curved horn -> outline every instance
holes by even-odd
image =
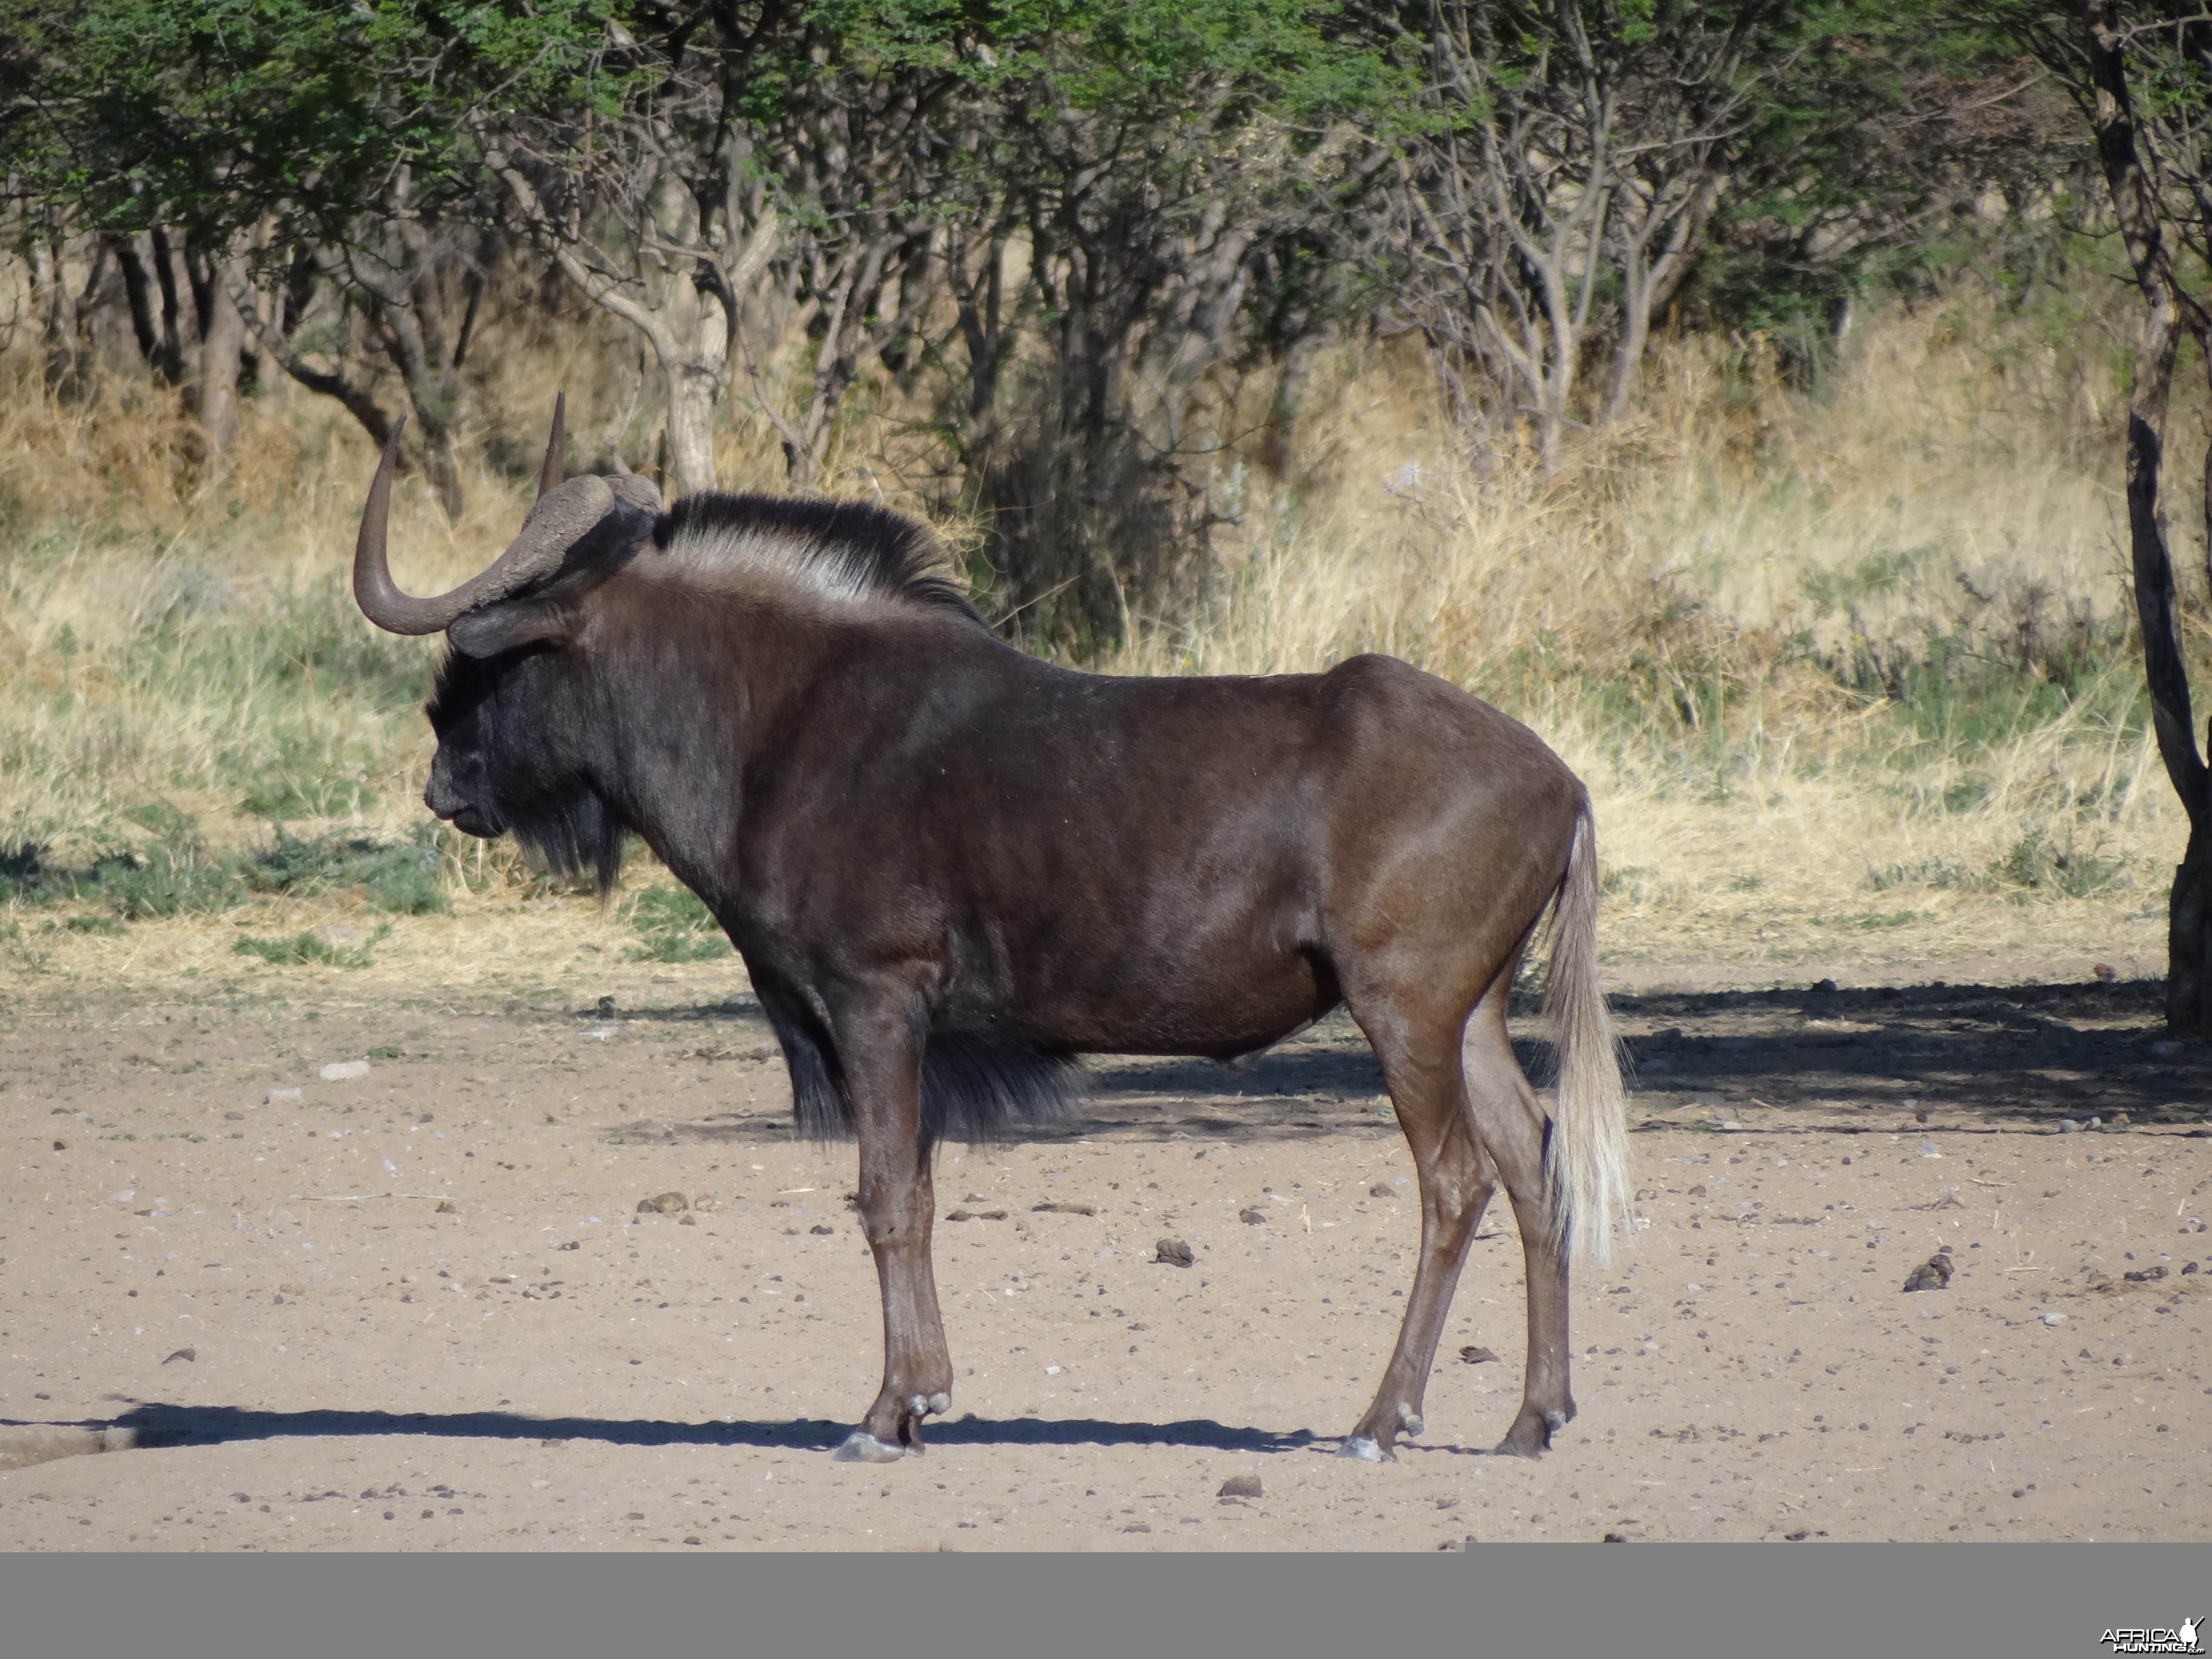
[[[541,466],[538,493],[541,498],[562,483],[564,473],[563,463],[565,429],[565,389],[557,393],[548,447]]]
[[[388,568],[387,535],[391,484],[405,420],[404,416],[395,423],[371,485],[356,544],[352,582],[358,606],[373,624],[400,635],[423,635],[441,631],[463,612],[519,591],[556,572],[570,548],[595,528],[617,504],[617,491],[603,478],[587,475],[556,485],[539,498],[517,537],[489,568],[443,595],[422,599],[404,594],[393,582]]]

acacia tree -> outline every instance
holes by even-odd
[[[1466,412],[1479,413],[1499,393],[1513,414],[1529,422],[1545,465],[1555,465],[1582,399],[1580,380],[1594,340],[1607,342],[1608,362],[1599,417],[1617,416],[1631,398],[1654,317],[1688,276],[1736,167],[1738,143],[1751,130],[1763,84],[1792,45],[1781,0],[1436,0],[1367,13],[1367,24],[1419,70],[1425,84],[1418,112],[1400,124],[1389,245],[1405,263],[1403,301],[1422,325]]]
[[[750,8],[711,4],[624,8],[578,67],[584,96],[522,111],[485,106],[477,117],[486,155],[520,207],[531,232],[590,300],[634,326],[654,352],[667,392],[669,446],[680,489],[713,487],[712,410],[733,362],[742,365],[757,405],[780,431],[790,481],[804,488],[818,483],[836,419],[862,364],[905,336],[935,291],[934,240],[945,147],[933,125],[964,94],[963,9],[769,3]],[[806,342],[797,401],[788,409],[766,382],[764,333],[791,329]]]
[[[1974,20],[2004,31],[2037,58],[2069,94],[2094,142],[2097,161],[2142,301],[2130,384],[2125,440],[2125,477],[2132,578],[2155,737],[2166,774],[2189,817],[2190,835],[2169,895],[2167,1024],[2177,1034],[2212,1035],[2212,778],[2197,740],[2168,528],[2164,466],[2173,435],[2168,421],[2178,349],[2185,336],[2197,343],[2200,360],[2212,374],[2212,295],[2200,275],[2212,265],[2212,23],[2200,9],[2166,0],[2075,0],[2069,9],[2004,3],[1975,9]],[[2212,577],[2212,447],[2203,459],[2202,486],[2208,514],[2207,574]]]
[[[741,301],[775,249],[779,228],[777,204],[744,172],[745,140],[732,103],[739,88],[731,63],[693,48],[696,19],[686,15],[641,45],[612,18],[601,39],[583,48],[575,76],[587,94],[520,112],[480,105],[471,117],[487,164],[510,192],[529,234],[590,301],[632,326],[652,349],[663,380],[669,458],[680,493],[712,489],[716,481],[712,445],[714,411],[726,380]]]
[[[214,451],[234,437],[239,366],[255,345],[311,390],[337,397],[380,441],[390,422],[348,367],[344,341],[311,355],[295,334],[315,287],[333,289],[340,314],[363,320],[367,341],[399,377],[416,415],[420,459],[451,514],[462,506],[453,447],[459,421],[459,370],[471,331],[486,206],[480,167],[459,115],[478,96],[520,100],[558,95],[575,44],[599,27],[596,0],[556,0],[516,13],[449,0],[397,0],[373,8],[333,0],[12,0],[0,60],[0,150],[17,199],[50,219],[65,213],[118,267],[141,345],[158,374],[184,383]]]
[[[1349,124],[1404,88],[1367,42],[1342,37],[1335,9],[1304,0],[1092,0],[1091,3],[1006,8],[967,52],[968,125],[942,125],[953,146],[941,246],[957,322],[941,349],[965,369],[945,418],[961,458],[966,506],[982,518],[994,599],[1028,632],[1082,652],[1117,638],[1133,608],[1169,601],[1200,569],[1212,506],[1187,473],[1192,398],[1207,370],[1279,328],[1295,308],[1279,302],[1315,253],[1337,246],[1370,149]]]
[[[1374,252],[1393,277],[1396,302],[1423,327],[1455,402],[1474,425],[1526,422],[1546,466],[1559,465],[1563,435],[1583,420],[1602,425],[1628,409],[1654,325],[1722,240],[1753,254],[1778,287],[1840,289],[1867,252],[1908,240],[1995,181],[2021,177],[2049,158],[2017,105],[2025,80],[1984,33],[1945,26],[1924,0],[1881,6],[1849,0],[1811,9],[1776,0],[1419,0],[1360,10],[1358,26],[1423,77],[1419,98],[1389,111],[1395,172]]]

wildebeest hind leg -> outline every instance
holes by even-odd
[[[1496,1171],[1473,1133],[1462,1079],[1459,1022],[1455,1017],[1401,1023],[1370,1011],[1363,1019],[1385,1072],[1396,1114],[1413,1155],[1419,1182],[1422,1227],[1419,1258],[1397,1343],[1372,1405],[1343,1444],[1342,1455],[1370,1461],[1389,1460],[1399,1433],[1421,1433],[1425,1389],[1472,1236],[1496,1187]]]
[[[1505,1024],[1505,988],[1501,984],[1486,995],[1468,1021],[1464,1054],[1465,1076],[1476,1133],[1498,1171],[1514,1210],[1523,1247],[1527,1296],[1528,1340],[1523,1402],[1498,1451],[1534,1458],[1550,1447],[1552,1436],[1577,1414],[1570,1388],[1568,1255],[1553,1237],[1544,1176],[1544,1146],[1548,1122],[1513,1053]]]
[[[859,1142],[859,1212],[877,1266],[884,1312],[884,1372],[880,1392],[858,1428],[837,1450],[839,1462],[887,1462],[921,1449],[921,1428],[925,1417],[949,1410],[952,1373],[934,1285],[931,1248],[934,1202],[931,1174],[921,1133],[920,1088],[921,1050],[904,1019],[894,1017],[862,1033],[838,1032],[838,1053]]]

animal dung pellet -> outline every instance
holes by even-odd
[[[1903,1286],[1904,1291],[1910,1292],[1948,1288],[1954,1269],[1949,1255],[1939,1253],[1912,1270]]]
[[[1169,1237],[1158,1240],[1156,1248],[1156,1260],[1160,1263],[1188,1267],[1194,1264],[1194,1255],[1190,1245],[1179,1239]]]

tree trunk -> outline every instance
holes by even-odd
[[[149,233],[151,261],[161,302],[161,331],[155,358],[155,368],[167,384],[178,386],[185,382],[187,347],[197,343],[197,326],[181,302],[178,276],[181,256],[163,227],[156,223]]]
[[[400,374],[420,428],[422,473],[435,492],[449,523],[459,523],[465,505],[454,446],[459,409],[457,379],[447,363],[436,325],[434,297],[424,282],[388,294],[370,289],[371,307],[387,355]]]
[[[2203,1035],[2212,1029],[2212,846],[2203,834],[2191,830],[2181,865],[2176,868],[2169,903],[2169,963],[2166,1006],[2168,1030],[2174,1035]]]
[[[32,261],[34,288],[41,313],[45,362],[45,383],[50,391],[64,401],[76,401],[83,396],[88,386],[76,297],[68,278],[61,242],[41,240],[34,245]]]
[[[2126,445],[2126,488],[2133,579],[2155,737],[2166,769],[2191,822],[2191,835],[2169,900],[2168,1025],[2176,1035],[2203,1035],[2212,1015],[2212,836],[2207,835],[2207,770],[2197,748],[2160,486],[2180,307],[2154,196],[2142,168],[2128,90],[2118,0],[2078,0],[2085,54],[2094,90],[2093,115],[2099,158],[2144,303],[2130,389]]]
[[[662,327],[647,332],[659,358],[667,407],[666,442],[678,496],[713,491],[718,483],[713,444],[715,406],[727,366],[730,339],[729,314],[720,297],[681,267],[667,274],[660,313]]]
[[[653,192],[647,222],[661,246],[633,248],[631,270],[595,267],[550,218],[529,179],[495,149],[488,159],[510,189],[538,240],[588,300],[630,325],[651,347],[661,374],[667,409],[666,441],[678,495],[710,491],[717,485],[713,447],[714,411],[732,345],[734,310],[775,251],[780,220],[771,204],[748,237],[729,212],[712,225],[702,222],[696,199],[674,179],[663,179]],[[778,419],[789,446],[791,429]]]
[[[124,281],[125,295],[138,348],[146,363],[159,372],[161,368],[162,339],[156,321],[153,300],[153,289],[147,260],[141,256],[137,239],[115,238],[113,249]]]
[[[209,258],[212,279],[208,284],[197,373],[189,392],[206,444],[204,463],[210,470],[217,468],[235,446],[240,427],[237,388],[246,327],[228,286],[211,268],[222,256],[211,252]]]
[[[712,441],[720,374],[706,372],[696,356],[671,368],[664,365],[667,404],[666,444],[678,495],[705,493],[716,488],[716,470]]]

